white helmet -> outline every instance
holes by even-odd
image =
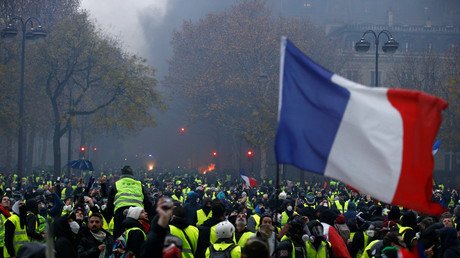
[[[287,197],[286,191],[285,193],[284,191],[280,193],[278,197],[280,200],[285,200]]]
[[[216,229],[215,231],[218,238],[219,239],[232,238],[235,231],[235,227],[228,221],[224,221],[217,224],[215,229]]]

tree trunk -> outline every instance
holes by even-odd
[[[55,177],[59,177],[61,174],[61,150],[60,141],[61,137],[60,132],[60,125],[59,123],[55,123],[53,135],[53,157],[54,163],[53,161],[54,167],[54,173]]]
[[[267,148],[268,147],[264,146],[260,148],[260,166],[261,164],[260,171],[260,175],[261,179],[267,179]]]
[[[86,119],[84,116],[81,120],[80,135],[80,147],[85,147],[85,151],[80,151],[79,157],[80,159],[83,158],[90,159],[89,154],[89,148],[90,147],[86,146]]]
[[[232,160],[231,167],[238,172],[241,166],[240,165],[240,156],[241,148],[239,148],[239,137],[238,137],[235,135],[233,135],[233,139],[231,145]]]
[[[9,173],[11,173],[12,169],[13,153],[14,149],[13,144],[13,137],[9,134],[7,135],[6,136],[6,159],[5,163],[6,171]]]
[[[33,164],[35,141],[36,136],[36,132],[33,128],[30,132],[28,139],[27,149],[26,164],[26,170],[25,170],[28,175],[31,175],[33,171],[32,168]]]
[[[39,163],[41,168],[44,169],[46,168],[46,161],[48,145],[48,140],[49,134],[47,133],[45,133],[42,138],[42,144],[40,152],[40,163]]]

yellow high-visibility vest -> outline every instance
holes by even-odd
[[[115,196],[114,203],[114,207],[115,205],[114,211],[122,207],[130,206],[143,207],[143,201],[144,197],[142,191],[142,187],[141,182],[129,177],[124,177],[126,178],[122,178],[116,182],[116,186],[117,192]]]

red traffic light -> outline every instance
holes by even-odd
[[[84,152],[85,151],[85,147],[83,145],[80,149],[81,152]]]
[[[94,146],[93,151],[96,151],[98,149],[95,147]]]
[[[215,151],[213,151],[212,154],[213,157],[215,157],[219,154]]]
[[[247,152],[247,156],[249,157],[253,157],[254,156],[254,152],[252,150],[248,150]]]
[[[179,133],[182,134],[184,134],[186,132],[186,128],[184,127],[180,127],[179,129]]]

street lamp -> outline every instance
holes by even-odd
[[[246,153],[246,155],[251,164],[251,173],[254,173],[254,151],[250,150],[249,149]]]
[[[379,39],[381,34],[385,34],[386,35],[388,40],[387,41],[382,47],[383,52],[392,54],[393,53],[398,49],[399,45],[399,43],[394,40],[391,33],[387,30],[383,30],[378,33],[378,34],[372,30],[367,30],[362,36],[361,40],[355,44],[355,50],[359,52],[367,52],[370,48],[370,42],[368,41],[364,38],[366,34],[371,34],[374,36],[375,44],[375,87],[379,86],[378,85],[378,61],[379,55],[378,51],[379,45]]]
[[[17,16],[12,18],[8,26],[2,30],[1,35],[4,38],[11,38],[15,37],[18,33],[18,29],[13,25],[13,22],[20,25],[20,29],[22,33],[21,43],[20,62],[20,80],[18,101],[19,111],[18,118],[19,122],[18,131],[18,163],[17,172],[20,178],[24,170],[24,161],[25,157],[24,153],[25,149],[24,110],[24,94],[25,89],[24,85],[25,69],[25,47],[26,39],[31,40],[46,37],[47,34],[45,29],[41,25],[38,19],[34,17],[30,17],[24,20],[22,17]],[[34,27],[34,23],[35,21],[38,27]]]

